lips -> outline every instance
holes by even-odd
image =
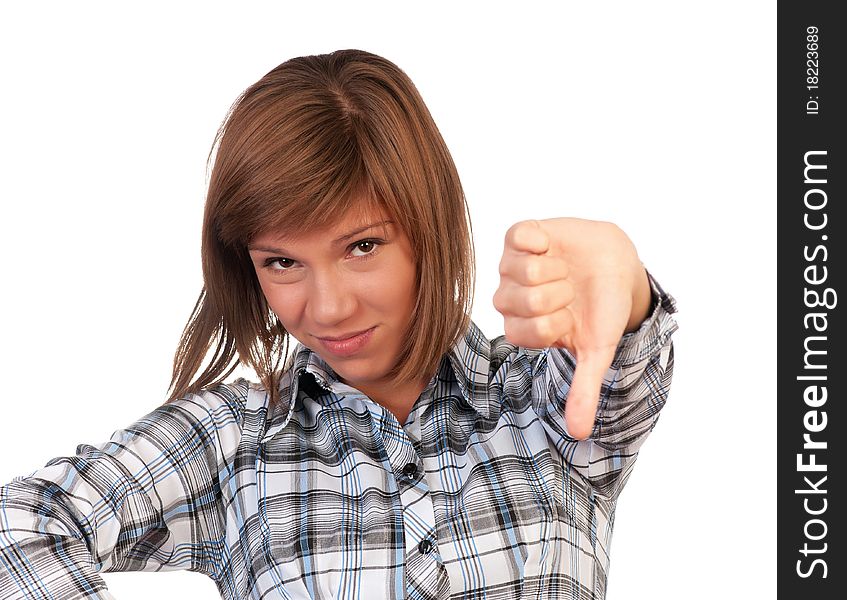
[[[334,336],[325,335],[323,336],[315,336],[320,340],[325,340],[328,342],[341,342],[345,340],[348,340],[364,333],[369,330],[365,329],[351,333],[345,333],[344,335]]]
[[[344,357],[352,356],[358,352],[370,341],[375,327],[369,329],[351,334],[341,334],[348,337],[319,337],[317,338],[324,349],[335,356]]]

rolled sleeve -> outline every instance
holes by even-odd
[[[239,408],[240,387],[234,384],[213,389],[161,406],[127,428],[115,432],[109,441],[97,446],[79,444],[75,456],[54,458],[43,467],[0,488],[0,600],[15,598],[111,598],[98,572],[186,569],[213,575],[220,570],[224,547],[223,511],[219,481],[220,473],[232,460],[240,439]]]

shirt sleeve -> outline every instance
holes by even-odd
[[[592,434],[587,440],[577,441],[569,435],[564,415],[567,398],[577,361],[567,349],[547,348],[538,356],[533,375],[533,406],[546,427],[548,435],[564,458],[590,485],[594,493],[614,501],[624,485],[641,445],[655,425],[668,396],[674,365],[674,353],[671,335],[679,328],[672,315],[676,310],[676,302],[648,272],[653,298],[653,311],[637,330],[624,335],[619,342],[613,361],[602,382],[598,409]]]
[[[225,555],[224,513],[219,482],[228,475],[241,435],[240,419],[247,391],[246,380],[233,383],[162,405],[127,428],[115,432],[109,441],[97,446],[79,444],[75,456],[52,459],[42,468],[0,487],[0,600],[23,598],[111,598],[99,571],[148,571],[183,569],[199,571],[215,578]]]

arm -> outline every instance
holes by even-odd
[[[645,270],[631,241],[621,229],[611,223],[570,218],[518,222],[507,231],[500,268],[501,282],[494,298],[495,307],[504,315],[506,338],[515,345],[530,348],[565,348],[577,361],[567,398],[566,415],[569,433],[576,439],[585,439],[591,433],[600,396],[601,382],[613,359],[624,332],[637,329],[649,309],[649,294]]]
[[[214,578],[224,555],[224,517],[218,473],[228,468],[240,440],[240,417],[247,386],[237,383],[163,405],[127,428],[114,433],[109,441],[98,446],[79,445],[76,456],[53,459],[43,468],[0,487],[0,600],[15,598],[110,598],[99,571],[182,569],[201,571]]]
[[[579,441],[569,434],[565,416],[567,400],[577,361],[567,349],[549,349],[538,356],[533,381],[533,406],[547,428],[549,438],[554,441],[560,453],[591,486],[595,493],[614,501],[625,483],[640,447],[656,423],[668,396],[674,365],[674,353],[671,337],[678,327],[671,314],[676,312],[675,299],[661,289],[658,283],[648,275],[654,302],[647,319],[634,331],[628,333],[621,338],[610,366],[603,375],[597,409],[591,434],[587,440]]]

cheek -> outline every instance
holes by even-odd
[[[373,293],[376,300],[385,312],[396,313],[399,318],[404,320],[409,317],[416,298],[416,290],[415,271],[413,266],[408,266],[404,264],[402,268],[395,268],[385,274],[376,285]]]
[[[269,307],[279,319],[282,323],[286,330],[291,331],[295,330],[300,320],[299,316],[302,312],[301,302],[296,291],[287,289],[280,286],[268,285],[262,284],[261,286],[264,296]]]

